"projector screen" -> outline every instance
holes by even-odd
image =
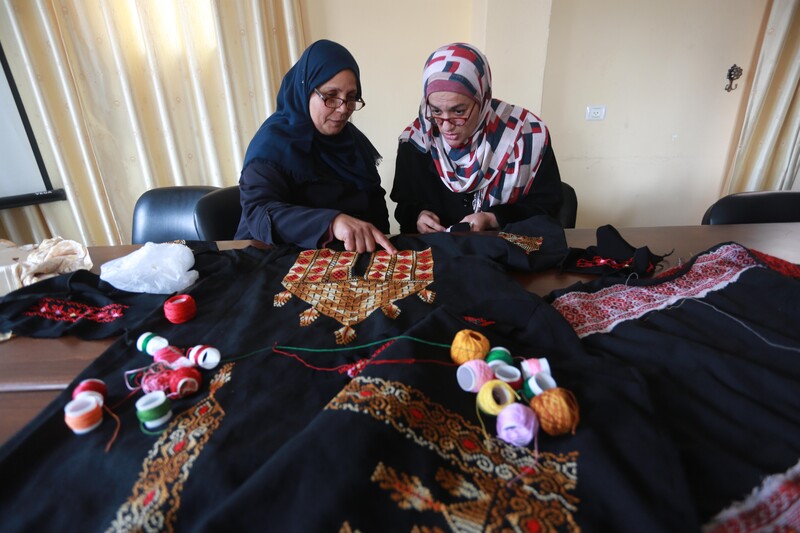
[[[4,75],[0,77],[0,209],[67,199],[63,189],[53,190],[27,117],[2,48],[0,43],[0,57]]]

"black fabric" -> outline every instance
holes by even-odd
[[[336,345],[332,332],[342,324],[325,314],[301,327],[310,305],[295,296],[287,301],[276,298],[303,253],[294,247],[198,253],[204,274],[191,292],[199,306],[196,318],[177,326],[154,313],[100,356],[58,399],[0,450],[0,520],[4,531],[142,529],[193,531],[247,530],[302,531],[472,530],[697,531],[709,515],[756,485],[760,474],[786,470],[798,458],[797,356],[757,342],[742,325],[693,302],[623,323],[611,332],[581,338],[557,309],[521,288],[504,269],[545,269],[561,262],[567,250],[554,230],[538,252],[526,250],[510,236],[436,234],[394,238],[399,250],[431,251],[434,278],[419,277],[414,283],[428,282],[428,301],[412,296],[395,301],[400,312],[392,316],[377,309],[353,327],[358,336],[350,344]],[[581,409],[576,435],[538,435],[539,462],[533,471],[533,447],[514,447],[494,438],[495,417],[476,413],[475,396],[458,388],[448,346],[461,328],[485,333],[492,346],[505,346],[518,358],[547,357],[558,385],[574,392]],[[121,372],[146,365],[151,359],[132,345],[138,331],[155,331],[178,347],[206,343],[220,348],[226,364],[207,372],[199,394],[174,401],[175,420],[161,435],[140,432]],[[766,332],[777,344],[799,347],[800,339],[789,326],[799,319],[798,281],[761,267],[746,271],[713,294],[713,305]],[[122,421],[119,434],[106,455],[116,425],[108,416],[98,430],[75,437],[63,423],[63,407],[76,383],[88,376],[103,379],[109,387],[109,404]],[[41,493],[44,486],[69,487],[49,497]],[[487,448],[482,423],[491,439]],[[696,372],[709,359],[708,371]]]
[[[659,263],[670,254],[661,255],[653,254],[647,246],[636,248],[628,243],[621,235],[617,229],[610,225],[605,225],[597,228],[596,233],[597,245],[584,248],[571,248],[561,267],[561,271],[595,275],[614,276],[626,276],[633,274],[640,276],[651,276],[656,273]]]
[[[448,227],[459,222],[466,216],[473,213],[472,202],[473,194],[455,193],[446,187],[440,179],[432,158],[429,152],[420,152],[411,142],[401,142],[398,147],[393,185],[390,197],[396,202],[395,217],[400,225],[400,231],[404,233],[418,233],[416,222],[421,211],[428,210],[437,214],[443,226]],[[546,214],[556,218],[562,198],[559,169],[552,147],[549,143],[543,155],[542,162],[528,194],[516,203],[494,206],[486,210],[495,214],[500,227],[538,215]]]

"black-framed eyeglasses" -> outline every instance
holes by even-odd
[[[465,125],[470,118],[472,113],[476,107],[476,103],[474,101],[472,106],[471,106],[469,114],[465,117],[454,117],[450,118],[448,117],[434,116],[431,111],[430,108],[428,109],[429,113],[426,117],[427,120],[431,122],[435,122],[438,126],[442,126],[444,122],[450,122],[454,126],[461,126]]]
[[[315,88],[314,87],[314,92],[322,99],[326,107],[333,109],[338,109],[343,104],[345,104],[348,111],[357,111],[361,109],[366,105],[363,99],[347,99],[347,100],[336,97],[325,95]]]

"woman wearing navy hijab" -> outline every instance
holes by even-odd
[[[348,50],[333,41],[321,40],[311,44],[283,78],[277,98],[277,109],[261,126],[248,147],[239,183],[242,215],[235,239],[254,239],[271,244],[293,244],[310,249],[324,247],[334,240],[343,241],[346,251],[373,252],[379,246],[394,254],[396,250],[385,234],[389,232],[389,217],[377,167],[380,155],[364,134],[349,122],[350,115],[364,106],[358,65]]]

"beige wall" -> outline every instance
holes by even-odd
[[[360,64],[367,106],[353,120],[370,138],[385,158],[380,171],[387,192],[391,189],[397,136],[414,117],[421,97],[421,68],[432,49],[452,41],[469,41],[484,50],[492,66],[495,96],[526,107],[540,115],[550,127],[563,179],[575,187],[579,197],[578,226],[697,225],[707,205],[718,197],[731,154],[757,52],[756,45],[769,0],[531,0],[407,0],[399,3],[382,0],[301,0],[306,42],[326,37],[347,46]],[[745,69],[737,91],[724,91],[726,70],[736,62]],[[606,105],[606,120],[593,122],[583,120],[586,105]]]

